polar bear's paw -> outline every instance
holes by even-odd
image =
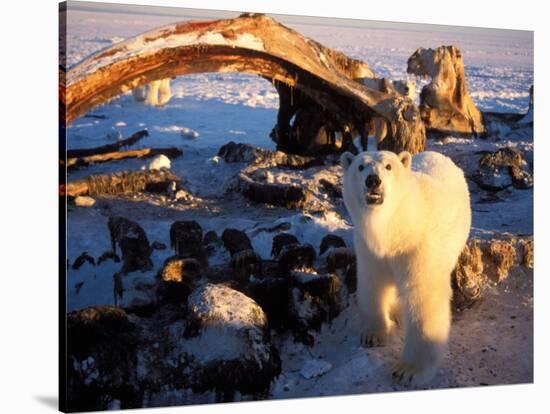
[[[364,331],[361,335],[361,346],[366,348],[373,347],[382,347],[386,345],[388,341],[389,334],[384,330],[379,330],[377,331]]]
[[[425,367],[412,363],[400,361],[401,362],[396,363],[392,371],[392,376],[394,381],[402,385],[409,386],[415,386],[422,385],[429,381],[433,376],[433,367]]]

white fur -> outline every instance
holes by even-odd
[[[161,106],[166,104],[172,97],[170,85],[170,78],[163,79],[154,81],[144,86],[138,87],[132,90],[132,93],[135,100],[139,102],[144,102],[149,105],[154,106]]]
[[[157,156],[148,164],[148,169],[151,170],[159,170],[163,168],[170,169],[171,165],[171,163],[170,159],[166,156],[162,154],[161,154]]]
[[[402,383],[423,384],[432,378],[445,353],[450,331],[451,317],[450,301],[452,295],[450,275],[467,240],[471,222],[470,202],[468,188],[462,171],[448,158],[436,152],[425,152],[412,157],[407,151],[397,155],[391,152],[362,152],[355,157],[349,153],[342,154],[341,162],[345,171],[343,190],[344,201],[354,223],[354,245],[357,257],[357,299],[363,322],[362,344],[368,346],[380,346],[385,344],[395,324],[391,314],[398,308],[405,328],[405,347],[400,361],[393,370],[394,377]],[[383,203],[376,205],[366,203],[366,177],[370,174],[377,174],[381,180]],[[389,163],[391,170],[385,169]]]

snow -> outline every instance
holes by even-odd
[[[137,103],[129,92],[95,109],[69,126],[67,144],[70,149],[93,147],[115,142],[143,129],[150,131],[134,148],[175,146],[183,150],[183,155],[170,161],[170,170],[182,178],[185,187],[199,205],[168,201],[161,196],[112,199],[98,197],[93,208],[68,208],[67,251],[70,265],[84,250],[96,259],[111,248],[106,219],[111,215],[122,215],[138,222],[144,229],[150,242],[159,241],[169,246],[169,227],[175,220],[196,219],[205,232],[214,230],[219,234],[228,227],[244,230],[251,240],[254,250],[264,259],[270,259],[273,232],[266,230],[282,225],[302,243],[310,243],[318,253],[322,238],[329,232],[341,236],[348,246],[353,246],[352,224],[342,203],[316,194],[328,209],[318,214],[248,204],[228,189],[233,178],[245,164],[227,164],[217,156],[218,149],[232,139],[269,149],[276,148],[269,135],[276,122],[278,95],[271,83],[257,76],[233,73],[200,73],[171,80],[172,98],[163,106],[153,107]],[[416,48],[455,44],[463,51],[469,94],[482,111],[527,113],[529,101],[529,88],[533,82],[533,35],[527,32],[420,26],[385,27],[381,24],[335,27],[325,23],[288,23],[290,27],[329,47],[338,48],[352,57],[366,60],[377,75],[394,79],[413,80],[406,72],[406,61]],[[512,286],[527,285],[521,289],[504,293],[496,290],[476,309],[461,315],[454,321],[451,352],[431,387],[435,388],[533,380],[529,368],[529,340],[532,348],[532,289],[528,275],[511,277]],[[401,390],[388,379],[387,366],[397,360],[403,341],[398,339],[388,347],[367,350],[359,347],[358,333],[360,324],[354,295],[348,307],[331,324],[324,324],[311,349],[297,343],[291,338],[273,338],[282,356],[283,372],[272,386],[270,398],[282,398]],[[120,42],[130,49],[119,53],[151,52],[157,43],[132,43],[124,40],[159,26],[169,28],[183,17],[74,10],[68,9],[67,59],[69,67],[110,45]],[[488,237],[504,233],[533,235],[533,190],[507,190],[495,201],[488,204],[472,185],[473,237]],[[475,167],[480,153],[510,146],[524,150],[531,165],[534,151],[532,130],[515,130],[501,124],[489,139],[471,139],[449,136],[428,143],[428,149],[448,155],[468,173]],[[121,265],[108,260],[96,266],[86,263],[78,271],[68,267],[67,294],[69,311],[96,304],[114,304],[113,277]],[[300,183],[307,182],[315,187],[322,177],[338,186],[342,169],[332,166],[299,171],[272,168],[265,170],[266,178],[274,182]],[[219,345],[233,337],[213,328],[186,345],[204,357],[223,357],[240,352],[236,343]],[[136,158],[110,163],[97,164],[68,172],[70,181],[93,174],[140,169],[145,162]],[[192,401],[213,402],[211,394],[197,395],[184,391],[164,391],[151,397],[146,405]],[[244,310],[254,305],[235,296],[231,308],[216,309],[216,316],[239,326],[251,323]],[[211,266],[228,263],[230,254],[220,247],[208,258]],[[158,270],[173,251],[167,249],[152,251],[153,268]],[[257,38],[243,36],[233,41],[240,46],[259,50],[263,47]],[[525,322],[505,332],[511,313]],[[213,32],[199,41],[205,42],[228,42]],[[179,36],[172,39],[172,46],[198,40]],[[503,351],[495,354],[480,351],[491,344]],[[526,353],[521,361],[503,350]],[[149,278],[153,273],[137,273],[129,278]],[[417,95],[428,81],[416,80]],[[499,376],[486,378],[489,368]],[[94,65],[107,64],[106,58]],[[522,122],[532,121],[532,114]]]
[[[323,375],[332,369],[332,365],[328,362],[322,360],[316,359],[312,359],[305,362],[301,370],[300,369],[300,374],[306,379],[310,379],[316,377],[322,376]]]

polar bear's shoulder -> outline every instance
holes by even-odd
[[[456,167],[452,160],[446,156],[440,153],[432,151],[426,151],[417,154],[413,156],[412,163],[412,169],[415,171],[424,173],[430,175],[432,171],[445,169],[456,168]]]
[[[458,167],[455,164],[450,158],[437,152],[429,151],[424,151],[426,152],[419,153],[413,156],[412,163],[412,170],[419,173],[425,174],[436,180],[448,182],[450,179],[462,182],[464,181],[464,176],[462,170]]]

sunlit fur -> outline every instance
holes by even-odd
[[[471,214],[468,188],[462,171],[448,158],[436,152],[425,152],[412,157],[407,151],[397,155],[390,152],[362,152],[356,156],[345,152],[340,160],[345,171],[343,191],[344,200],[354,225],[354,243],[357,259],[357,300],[363,323],[361,341],[364,346],[381,346],[385,344],[395,324],[391,314],[398,308],[405,328],[405,345],[400,362],[393,368],[393,376],[400,382],[413,385],[426,383],[432,378],[445,353],[450,331],[451,319],[450,307],[451,293],[450,275],[467,240],[471,222]],[[370,174],[377,174],[381,180],[380,189],[383,194],[383,203],[368,206],[365,199],[366,190],[365,179]]]
[[[154,106],[162,106],[169,102],[172,96],[171,92],[170,83],[171,79],[169,78],[154,81],[144,86],[138,87],[132,90],[132,93],[135,100],[139,102],[144,102],[149,105]]]

